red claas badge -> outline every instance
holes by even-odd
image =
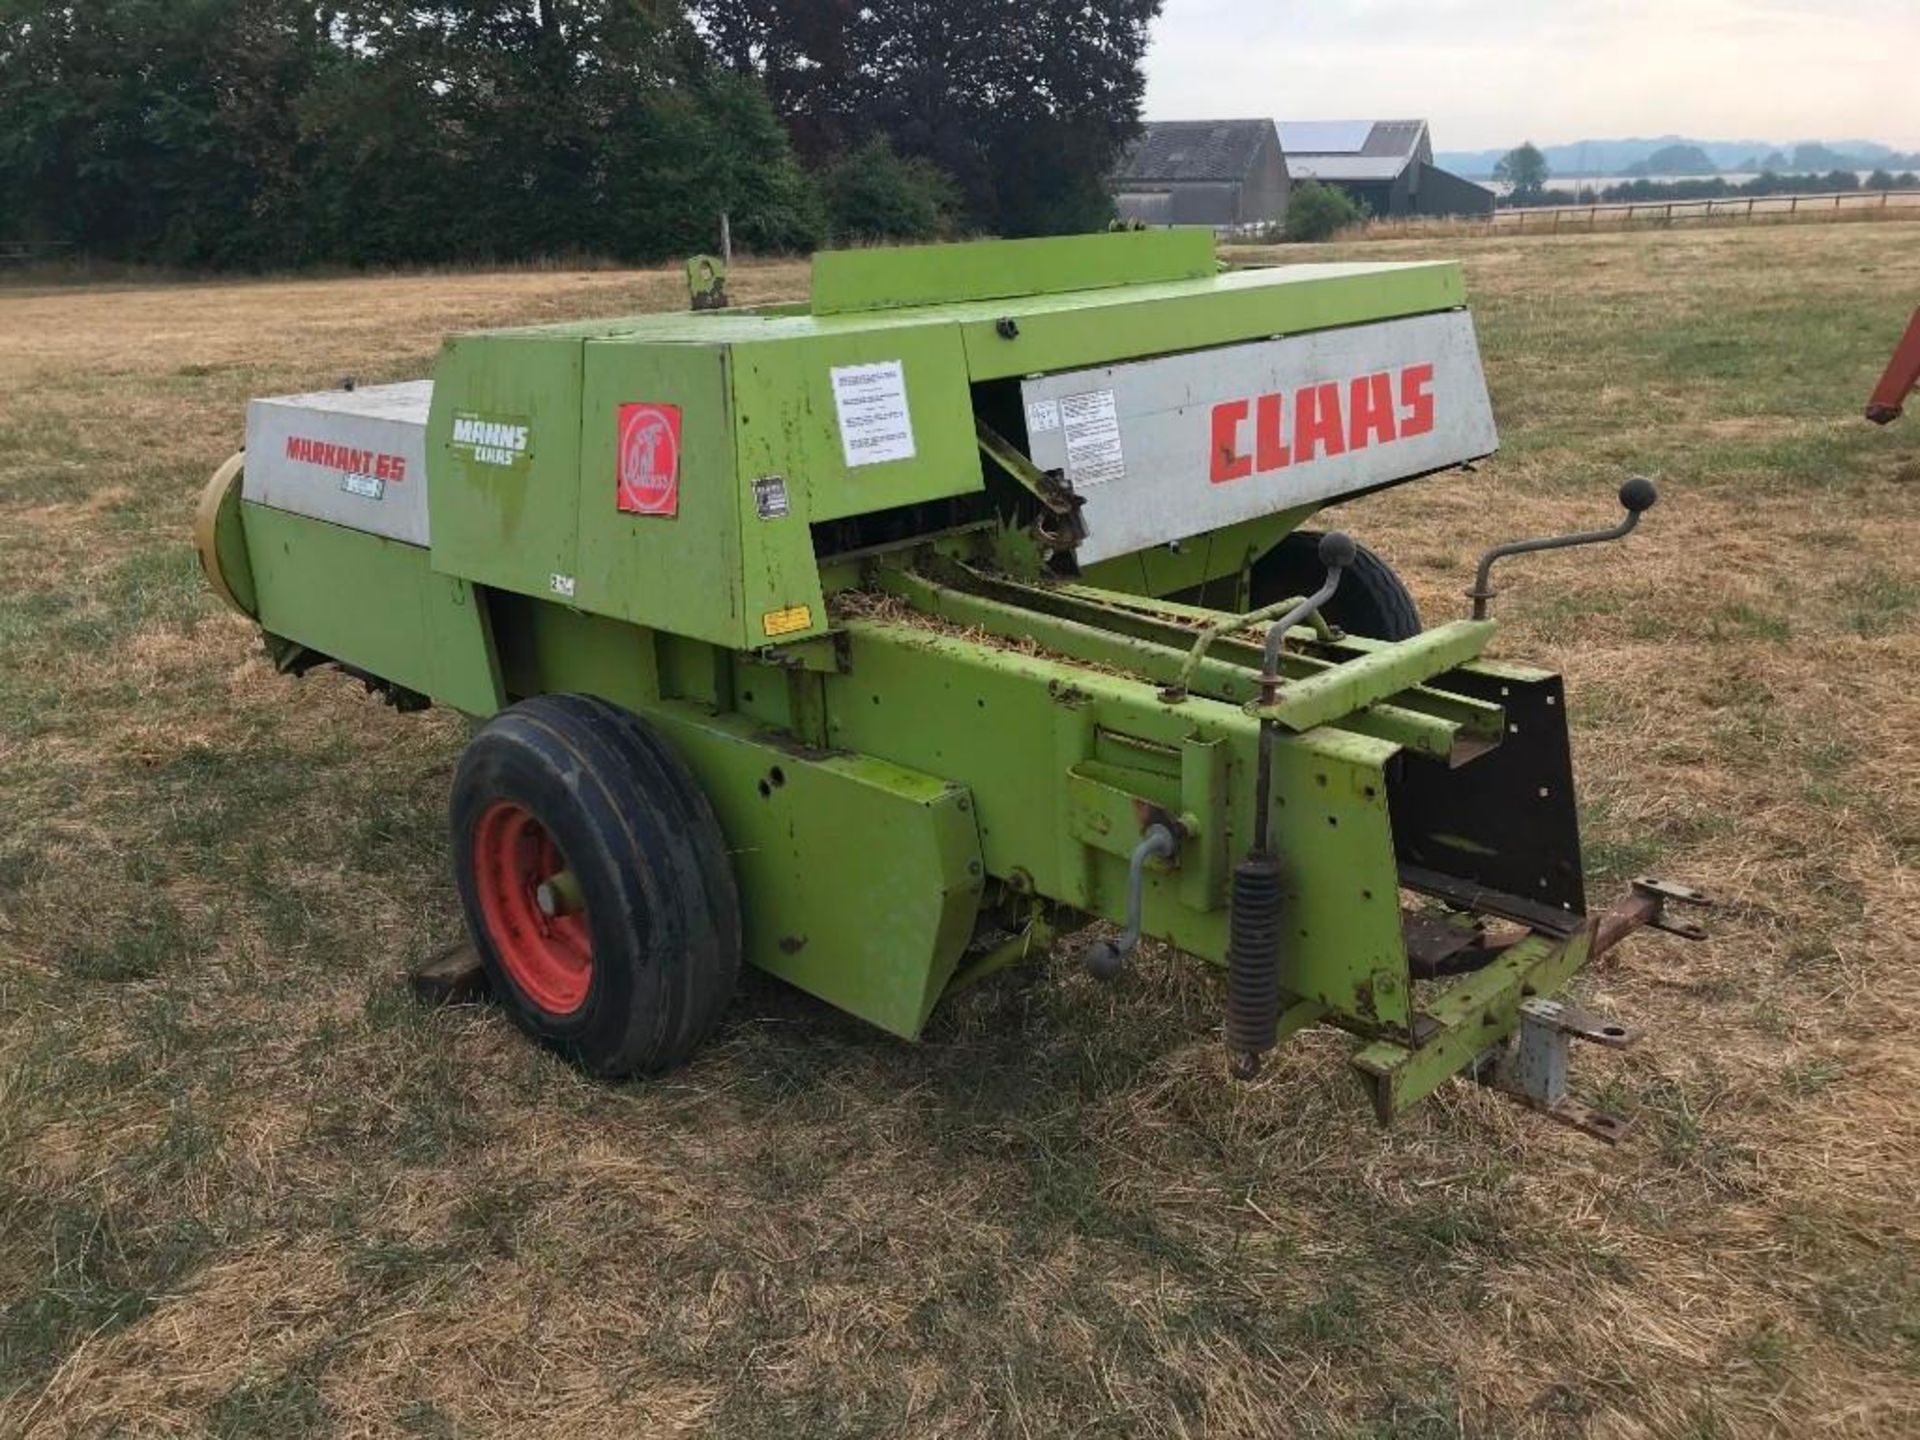
[[[678,406],[648,403],[621,404],[618,414],[617,476],[617,506],[621,512],[643,515],[677,516],[681,425],[681,412]]]

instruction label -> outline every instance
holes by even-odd
[[[753,479],[752,487],[756,513],[761,520],[785,518],[790,512],[790,504],[786,482],[781,475],[767,475]]]
[[[916,450],[901,361],[888,361],[831,368],[831,380],[846,464],[852,468],[914,458]]]
[[[1126,473],[1122,450],[1115,394],[1110,388],[1060,398],[1059,407],[1065,450],[1068,479],[1076,489],[1124,478]]]
[[[764,613],[762,617],[763,632],[769,638],[777,638],[812,628],[813,618],[809,606],[800,605]]]
[[[1059,402],[1052,399],[1043,399],[1029,403],[1026,408],[1026,420],[1029,436],[1049,433],[1060,428],[1061,418]]]

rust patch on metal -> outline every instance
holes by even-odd
[[[1088,692],[1073,684],[1055,679],[1048,682],[1049,697],[1059,704],[1072,708],[1079,708],[1089,703],[1093,698]]]
[[[477,950],[469,940],[460,942],[417,963],[408,971],[407,980],[417,997],[425,1003],[435,1005],[461,1004],[483,999],[489,992],[489,984]]]
[[[1481,969],[1528,933],[1524,928],[1491,933],[1483,920],[1465,926],[1424,912],[1409,912],[1402,915],[1403,935],[1411,973],[1416,980],[1463,974]]]

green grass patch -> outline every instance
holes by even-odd
[[[1843,623],[1854,634],[1867,638],[1877,638],[1908,628],[1920,603],[1920,584],[1878,569],[1870,569],[1842,582],[1837,591]]]

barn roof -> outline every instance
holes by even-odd
[[[1416,160],[1431,161],[1431,144],[1425,120],[1384,120],[1380,121],[1345,121],[1275,122],[1290,171],[1296,178],[1359,181],[1391,180]]]
[[[1245,178],[1253,167],[1263,145],[1273,134],[1273,122],[1265,119],[1150,122],[1116,168],[1115,179],[1121,182],[1237,181]]]

